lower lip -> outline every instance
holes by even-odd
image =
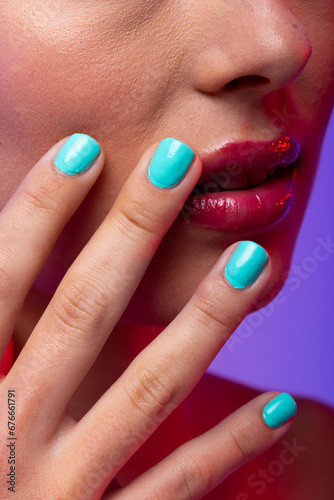
[[[211,229],[236,232],[253,231],[271,226],[283,218],[289,210],[294,195],[297,172],[296,162],[290,166],[277,170],[274,175],[261,185],[249,189],[209,193],[201,195],[189,196],[179,215],[188,223]]]

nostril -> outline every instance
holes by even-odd
[[[247,75],[245,76],[239,77],[231,81],[227,84],[225,85],[225,89],[229,90],[242,88],[244,87],[268,85],[271,81],[267,78],[259,75]]]

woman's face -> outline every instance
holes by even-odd
[[[334,0],[0,0],[0,133],[1,203],[3,207],[28,171],[55,142],[75,132],[86,133],[98,140],[106,152],[107,162],[100,178],[57,242],[36,284],[49,291],[54,291],[65,272],[106,215],[138,159],[149,145],[166,137],[174,137],[194,147],[201,154],[231,142],[272,141],[282,136],[294,137],[301,146],[294,196],[284,217],[273,225],[256,229],[246,224],[235,230],[219,230],[196,225],[181,214],[167,233],[125,314],[125,319],[164,326],[181,309],[225,248],[233,242],[244,239],[252,239],[263,245],[271,254],[275,266],[271,287],[262,298],[262,305],[278,292],[283,283],[312,186],[322,142],[334,100]]]

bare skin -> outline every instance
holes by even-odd
[[[122,451],[122,436],[132,424],[140,426],[142,414],[132,417],[141,400],[130,396],[127,407],[117,380],[144,349],[143,371],[155,352],[161,363],[158,379],[166,362],[173,373],[183,360],[173,354],[189,340],[183,359],[194,345],[193,357],[198,361],[197,371],[186,365],[171,389],[179,394],[193,385],[245,313],[276,295],[284,283],[316,173],[322,142],[334,101],[334,6],[331,0],[273,0],[130,1],[0,0],[0,165],[2,180],[0,187],[0,317],[2,322],[1,351],[14,331],[16,363],[0,385],[2,401],[12,383],[20,393],[20,424],[25,443],[21,466],[22,497],[51,497],[54,488],[61,500],[68,499],[96,465],[103,466],[114,451]],[[171,490],[188,494],[186,477],[201,496],[202,492],[190,457],[202,450],[201,465],[219,481],[230,467],[243,464],[243,456],[231,435],[232,428],[250,457],[271,446],[264,454],[223,481],[207,498],[229,497],[244,500],[260,497],[281,500],[333,497],[329,468],[333,462],[333,414],[326,406],[302,399],[296,420],[270,433],[261,419],[262,405],[273,397],[205,374],[193,391],[116,474],[123,486],[176,448],[180,451],[135,484],[140,500],[150,492],[154,499]],[[301,143],[300,168],[294,203],[286,216],[277,224],[254,233],[230,233],[203,230],[176,218],[176,207],[191,190],[200,172],[200,154],[226,142],[273,140],[280,134],[294,135]],[[136,167],[148,148],[165,137],[175,137],[197,150],[196,161],[181,187],[169,197],[148,189],[142,163],[140,177]],[[248,238],[265,247],[270,257],[268,267],[254,287],[239,296],[218,280],[233,244]],[[103,148],[103,156],[87,175],[67,182],[52,170],[52,160],[61,140],[76,132],[91,134]],[[281,444],[295,438],[307,449],[260,494],[247,484],[250,475],[279,457]],[[159,220],[153,244],[128,222],[127,228],[134,237],[126,240],[118,207],[141,206],[140,216],[149,213]],[[142,267],[135,274],[136,287],[129,281],[115,299],[112,292],[117,273],[116,259],[122,270],[136,261],[141,244],[152,258],[141,281]],[[82,287],[96,306],[84,330],[87,343],[81,341],[80,302]],[[204,313],[194,326],[192,314],[183,312],[189,303],[198,305],[198,298],[205,302]],[[208,283],[214,274],[218,288],[214,319],[210,310]],[[224,425],[180,450],[177,446],[220,422]],[[174,349],[163,359],[158,348],[167,350],[178,315],[183,319],[182,328],[172,336]],[[209,320],[216,326],[216,344],[209,335],[203,345],[200,333]],[[72,286],[95,261],[97,265],[76,291]],[[95,500],[116,471],[111,466],[107,480],[90,494]],[[15,192],[29,174],[31,181],[20,190],[34,195],[23,199]],[[132,368],[122,379],[122,389],[137,379]],[[117,324],[112,332],[105,322],[106,310]],[[224,329],[224,312],[233,306],[234,314]],[[51,468],[32,475],[37,465],[51,463]],[[123,429],[112,434],[110,419]],[[93,431],[101,421],[105,423],[97,436]],[[133,490],[124,488],[124,493],[135,499]],[[110,498],[123,500],[121,490]],[[126,184],[131,175],[136,189]],[[73,263],[75,269],[61,282]],[[124,462],[131,451],[123,449]],[[208,445],[214,456],[204,453]],[[37,359],[34,371],[28,368]],[[116,448],[107,447],[118,440]]]
[[[281,439],[261,455],[235,472],[203,498],[210,500],[220,500],[225,497],[234,500],[252,500],[259,497],[265,500],[303,500],[314,498],[326,500],[334,496],[334,485],[331,473],[334,460],[334,410],[328,406],[310,399],[296,397],[298,412],[294,424]],[[191,393],[157,429],[154,433],[119,472],[117,478],[121,485],[125,485],[157,463],[183,443],[205,432],[260,393],[255,389],[206,373]],[[78,421],[121,374],[125,370],[124,358],[133,359],[162,329],[131,326],[132,342],[126,345],[123,342],[121,350],[118,339],[129,325],[119,324],[109,338],[92,368],[80,385],[71,400],[68,409]],[[44,311],[48,301],[46,296],[36,290],[29,294],[20,316],[14,336],[14,359],[16,359],[39,318]],[[287,447],[296,445],[295,451],[281,452]],[[272,463],[277,461],[282,464],[270,469]]]
[[[131,350],[122,357],[116,347],[108,361],[113,370],[112,356],[123,360],[115,366],[125,369],[88,409],[78,420],[70,413],[71,399],[97,359],[107,340],[113,338],[119,346],[134,329],[129,325],[119,330],[118,325],[129,301],[163,236],[177,215],[201,175],[202,161],[196,150],[182,179],[170,188],[162,189],[149,180],[148,167],[158,145],[154,144],[143,155],[126,182],[106,218],[70,267],[54,294],[45,301],[45,291],[34,299],[38,309],[30,302],[30,294],[36,292],[33,283],[59,234],[103,169],[106,155],[101,147],[91,167],[76,175],[69,175],[56,167],[55,158],[69,139],[65,138],[47,152],[31,170],[0,214],[0,254],[3,259],[0,284],[0,315],[2,319],[0,350],[2,356],[13,332],[26,338],[10,370],[0,381],[0,397],[9,404],[0,408],[1,430],[8,426],[9,440],[6,430],[0,433],[0,472],[9,476],[8,484],[0,485],[2,498],[8,497],[8,490],[23,499],[35,496],[65,500],[86,497],[90,499],[120,500],[124,498],[169,498],[184,500],[203,497],[233,471],[276,442],[291,427],[296,411],[296,402],[290,397],[291,411],[272,428],[263,417],[263,408],[280,394],[274,391],[260,394],[205,433],[184,443],[157,464],[121,488],[116,475],[135,453],[191,392],[215,356],[269,284],[272,276],[272,262],[269,254],[255,242],[249,245],[265,259],[251,281],[243,288],[233,286],[225,275],[225,267],[238,246],[238,242],[226,249],[208,274],[199,284],[191,299],[169,325],[136,355],[136,341],[130,342]],[[16,435],[20,435],[20,455],[15,453]],[[21,488],[15,489],[18,475]],[[43,465],[36,473],[37,461]],[[78,151],[78,142],[70,157]],[[90,386],[97,390],[94,379]]]

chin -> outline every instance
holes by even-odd
[[[214,252],[209,250],[199,266],[198,260],[185,259],[177,265],[172,258],[168,261],[159,259],[153,260],[143,279],[129,303],[122,317],[123,321],[155,327],[165,328],[180,312],[191,298],[200,282],[206,275],[219,257],[221,252]],[[276,238],[270,242],[258,241],[270,251],[273,267],[273,274],[270,282],[249,312],[254,312],[265,307],[274,300],[282,289],[288,276],[293,253],[293,245],[288,249],[278,247]],[[160,272],[164,267],[164,273]],[[194,273],[195,264],[197,265]]]

